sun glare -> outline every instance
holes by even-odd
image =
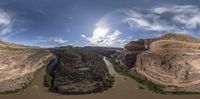
[[[94,29],[93,36],[94,38],[98,38],[105,37],[109,31],[109,29],[101,27],[98,27]]]

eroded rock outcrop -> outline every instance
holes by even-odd
[[[132,70],[140,75],[157,84],[161,85],[166,86],[166,91],[196,91],[200,92],[200,40],[197,39],[186,35],[178,34],[166,34],[166,35],[159,37],[161,38],[146,39],[138,41],[135,41],[131,42],[125,46],[124,50],[121,51],[116,54],[113,55],[113,57],[116,61],[117,62],[121,62],[121,65],[126,66],[127,66]]]
[[[49,61],[53,58],[53,54],[52,54],[48,51],[42,49],[36,48],[27,47],[18,45],[10,44],[6,44],[6,42],[4,42],[0,44],[0,93],[8,93],[17,91],[27,86],[34,78],[35,73],[40,69],[46,65],[47,65]]]

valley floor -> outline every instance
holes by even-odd
[[[106,63],[109,69],[111,74],[115,77],[115,82],[113,87],[108,90],[101,93],[90,94],[86,95],[62,95],[55,93],[48,92],[48,88],[44,87],[43,84],[43,77],[45,74],[45,69],[41,70],[36,76],[36,78],[30,87],[23,92],[15,93],[17,94],[4,95],[0,95],[0,99],[134,99],[132,98],[139,99],[146,99],[148,96],[148,99],[199,99],[200,97],[199,95],[165,95],[157,94],[147,90],[142,90],[138,88],[139,85],[133,80],[127,77],[120,75],[114,70],[113,66],[109,61],[104,58],[104,60]]]

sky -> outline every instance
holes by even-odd
[[[125,44],[131,41],[146,38],[157,37],[166,33],[176,33],[187,34],[195,37],[200,38],[200,0],[0,0],[0,39],[6,41],[14,43],[28,45],[46,47],[65,46],[69,45],[80,46],[93,46],[116,47],[121,47]]]

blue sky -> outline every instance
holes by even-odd
[[[0,39],[11,42],[22,44],[46,47],[69,45],[82,46],[88,45],[95,46],[122,46],[131,40],[135,40],[139,39],[144,38],[156,37],[168,32],[172,32],[188,34],[196,37],[200,37],[200,0],[0,0]]]

